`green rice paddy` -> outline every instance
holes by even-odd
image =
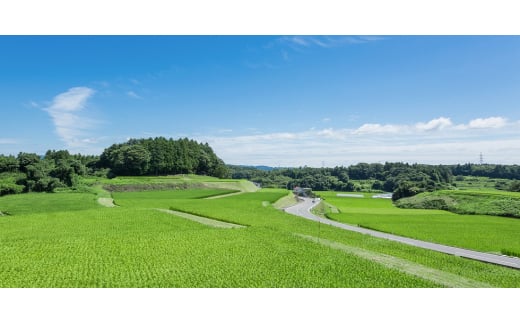
[[[30,194],[0,197],[0,210],[9,214],[0,218],[0,287],[520,287],[520,271],[442,254],[323,225],[287,214],[273,207],[279,199],[287,196],[287,190],[266,189],[213,199],[204,198],[218,194],[226,194],[230,190],[215,187],[202,189],[146,191],[140,192],[112,192],[117,207],[109,208],[96,203],[99,194],[85,193]],[[390,210],[384,201],[368,200],[374,203],[376,213]],[[212,225],[213,221],[225,224],[220,227]],[[344,207],[331,202],[344,213]],[[198,218],[180,216],[178,212]]]
[[[514,252],[520,252],[520,242],[518,238],[520,230],[520,219],[485,215],[462,215],[440,210],[404,209],[395,207],[390,199],[377,199],[371,198],[372,194],[365,194],[365,198],[352,198],[338,197],[335,192],[320,192],[321,196],[339,209],[341,213],[328,213],[327,216],[331,219],[372,229],[427,241],[487,252],[500,253],[505,249]],[[453,194],[464,194],[461,192]]]

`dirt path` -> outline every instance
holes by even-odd
[[[245,226],[240,225],[232,223],[211,219],[204,217],[195,215],[188,213],[166,209],[155,208],[154,210],[174,215],[190,220],[206,225],[218,228],[245,228]]]
[[[115,203],[114,205],[114,200],[112,198],[108,198],[102,197],[97,199],[97,202],[103,206],[108,207],[116,207]]]
[[[243,194],[245,192],[235,192],[233,193],[232,193],[220,195],[213,196],[205,198],[206,199],[214,199],[223,198],[231,196]]]

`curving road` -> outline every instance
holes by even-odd
[[[467,258],[517,269],[520,269],[520,258],[497,255],[449,246],[408,238],[359,227],[338,222],[323,218],[317,217],[309,211],[320,202],[318,198],[314,204],[312,198],[301,198],[301,202],[293,206],[285,208],[285,212],[311,220],[337,227],[342,229],[370,235],[376,237],[399,242],[418,247]]]

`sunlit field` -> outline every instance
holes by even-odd
[[[520,271],[437,253],[326,226],[287,214],[273,207],[277,200],[287,195],[287,190],[269,189],[228,196],[229,190],[214,188],[185,190],[168,190],[133,192],[115,192],[111,194],[117,207],[107,208],[96,202],[97,194],[88,193],[29,194],[0,197],[0,209],[9,215],[0,217],[0,286],[5,287],[520,287]],[[184,218],[163,210],[177,211],[212,220],[240,225],[239,227],[221,228]],[[374,210],[381,212],[388,210],[387,201],[377,201]],[[224,194],[213,200],[206,197]],[[359,203],[369,203],[360,199]]]

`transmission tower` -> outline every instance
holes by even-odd
[[[483,159],[483,155],[481,151],[479,158],[479,161],[480,165],[483,165],[484,161]]]

